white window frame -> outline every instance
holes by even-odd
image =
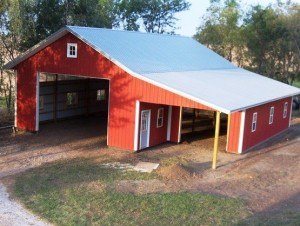
[[[159,108],[157,112],[157,128],[159,128],[163,127],[164,113],[164,108]]]
[[[288,102],[285,102],[284,104],[283,117],[284,118],[288,117],[287,116],[288,106]]]
[[[101,89],[97,90],[96,96],[96,100],[99,101],[105,101],[106,99],[106,89]]]
[[[77,44],[75,43],[67,43],[67,57],[70,58],[77,58]],[[72,49],[70,48],[74,47],[74,50],[70,50]],[[74,51],[74,54],[73,52]]]
[[[78,98],[79,100],[78,93],[76,92],[70,92],[66,93],[66,104],[68,107],[77,106],[78,104]],[[74,100],[71,102],[69,102],[69,98],[71,98]]]
[[[269,122],[269,124],[273,124],[274,118],[274,107],[273,105],[270,109]]]
[[[253,113],[251,128],[251,132],[255,132],[257,127],[257,112]]]

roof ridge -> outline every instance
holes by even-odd
[[[66,27],[70,29],[74,28],[79,29],[84,29],[99,30],[103,30],[115,32],[133,33],[135,34],[144,35],[162,36],[178,37],[183,38],[194,39],[191,37],[185,36],[177,34],[158,33],[152,33],[140,31],[134,31],[118,29],[110,28],[93,27],[79,26],[75,26],[67,25]]]

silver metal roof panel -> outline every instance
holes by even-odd
[[[81,37],[99,51],[106,53],[112,58],[121,63],[131,70],[138,74],[171,72],[178,71],[193,71],[215,69],[225,69],[236,68],[231,63],[195,40],[191,38],[174,35],[165,35],[148,33],[134,32],[116,30],[68,26],[72,33]]]
[[[162,73],[144,74],[143,76],[170,89],[186,97],[226,113],[238,111],[242,110],[280,99],[300,94],[300,89],[288,85],[266,77],[238,68],[235,69],[209,70],[196,71],[176,72]]]

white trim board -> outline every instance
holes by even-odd
[[[139,122],[140,116],[139,118],[140,114],[140,101],[137,100],[136,102],[135,115],[135,119],[134,136],[134,151],[138,151],[139,150],[138,146],[139,134]]]
[[[245,125],[245,121],[246,111],[242,111],[241,115],[240,128],[239,140],[238,147],[238,153],[240,154],[242,153],[243,143],[244,135]]]

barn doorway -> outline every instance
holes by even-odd
[[[104,79],[89,78],[78,76],[57,74],[43,73],[39,73],[38,99],[37,124],[41,127],[52,122],[63,123],[70,129],[77,130],[81,130],[82,136],[85,130],[94,131],[94,133],[107,137],[107,124],[109,100],[109,81]]]
[[[203,139],[210,138],[214,137],[215,129],[216,112],[212,111],[192,108],[186,108],[182,108],[181,131],[181,140],[182,142],[186,141],[190,142]],[[221,113],[220,135],[226,135],[227,131],[228,117],[226,114]]]

